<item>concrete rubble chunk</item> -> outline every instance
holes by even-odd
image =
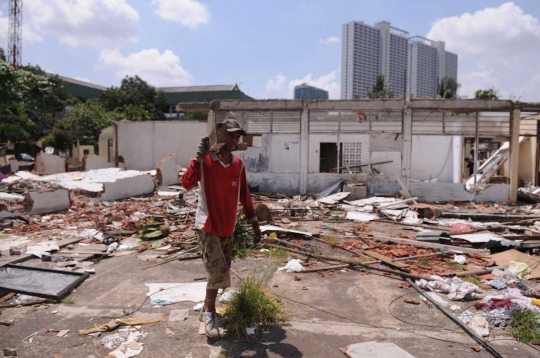
[[[4,356],[7,357],[13,357],[17,356],[17,352],[16,349],[10,348],[4,348],[3,351]]]
[[[36,174],[41,175],[48,175],[62,173],[66,173],[66,163],[65,159],[55,155],[46,153],[38,153],[36,157],[35,170]]]
[[[65,210],[70,208],[71,204],[68,191],[64,189],[56,189],[58,190],[43,192],[29,192],[23,202],[24,205],[28,214],[32,215],[50,213]]]

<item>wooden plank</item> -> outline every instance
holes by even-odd
[[[400,176],[396,173],[395,176],[401,188],[401,190],[400,192],[405,199],[408,199],[412,197],[412,196],[408,189],[403,182]]]
[[[469,253],[483,255],[489,255],[490,250],[484,249],[476,249],[465,247],[450,245],[446,245],[437,243],[412,240],[399,238],[391,238],[373,237],[374,240],[385,242],[391,242],[411,245],[423,247],[427,247],[441,249],[445,251],[459,252],[464,253]]]
[[[401,269],[405,269],[411,266],[400,262],[392,261],[392,259],[388,257],[372,251],[364,251],[364,255],[365,254],[376,259],[381,261],[391,266]]]

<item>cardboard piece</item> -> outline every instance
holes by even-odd
[[[506,265],[510,266],[512,261],[518,261],[526,263],[532,270],[531,277],[533,279],[540,278],[540,257],[531,256],[516,250],[512,249],[503,252],[487,256],[483,260],[490,261],[495,261],[497,266]]]

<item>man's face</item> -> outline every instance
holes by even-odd
[[[228,132],[227,136],[227,140],[225,145],[224,147],[227,151],[231,152],[234,151],[240,140],[241,136],[241,134],[237,132]]]

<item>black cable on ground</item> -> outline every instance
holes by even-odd
[[[449,318],[457,324],[462,327],[465,332],[478,343],[488,352],[493,356],[497,358],[503,358],[503,356],[499,353],[491,346],[489,342],[485,341],[479,337],[476,333],[469,328],[462,324],[459,320],[446,310],[441,307],[434,302],[428,297],[425,297],[429,300],[443,313]],[[419,287],[411,280],[407,278],[407,280],[411,285],[414,288],[421,294],[424,294]]]
[[[131,310],[129,314],[126,314],[114,317],[102,316],[101,317],[101,318],[112,319],[116,319],[125,317],[133,314],[139,311],[150,298],[155,294],[171,289],[176,288],[181,286],[180,284],[179,286],[175,286],[166,288],[153,293],[146,297],[145,299],[139,307],[132,311]]]
[[[276,296],[280,297],[289,301],[309,307],[327,314],[335,316],[343,319],[357,324],[361,326],[367,326],[378,329],[385,329],[397,331],[403,331],[408,332],[431,339],[449,343],[463,345],[469,345],[469,344],[461,342],[452,341],[434,337],[419,333],[411,330],[392,327],[378,326],[366,323],[360,322],[338,314],[331,312],[325,310],[302,302],[297,301],[293,299],[280,295],[276,294]]]
[[[393,314],[391,310],[391,305],[397,301],[399,299],[408,295],[411,295],[411,293],[406,293],[398,297],[391,302],[389,303],[388,308],[389,313],[396,319],[404,323],[412,325],[425,327],[438,329],[442,329],[447,330],[451,332],[455,332],[462,329],[459,326],[455,329],[451,329],[443,327],[439,327],[435,326],[416,323],[406,321],[400,318]],[[460,332],[463,333],[465,332]]]

